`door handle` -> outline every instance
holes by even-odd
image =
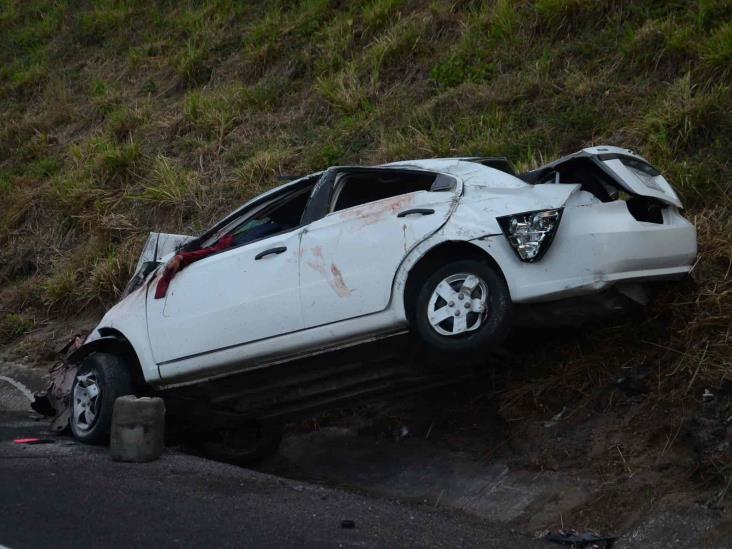
[[[415,209],[411,209],[400,212],[396,217],[401,218],[410,215],[416,214],[423,215],[430,215],[435,213],[434,209],[417,208]]]
[[[255,260],[259,260],[269,255],[281,254],[287,250],[287,247],[283,246],[279,246],[274,248],[268,249],[260,253],[255,256]]]

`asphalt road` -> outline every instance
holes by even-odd
[[[106,448],[83,446],[66,437],[51,436],[56,442],[43,445],[16,445],[13,440],[24,436],[46,437],[45,423],[32,419],[28,413],[4,412],[0,414],[0,544],[12,548],[51,547],[114,547],[129,546],[152,547],[189,546],[244,547],[478,547],[515,548],[545,546],[542,542],[474,517],[430,506],[408,504],[285,479],[219,463],[169,450],[158,461],[146,464],[112,463]],[[355,521],[354,529],[342,528],[343,519]]]

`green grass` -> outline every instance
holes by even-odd
[[[20,68],[13,73],[10,79],[10,88],[17,93],[31,93],[42,84],[48,75],[48,67],[41,62],[35,62],[28,66]]]
[[[729,248],[719,245],[718,234],[729,239],[732,121],[732,5],[726,0],[655,2],[573,0],[427,2],[419,0],[373,0],[344,3],[321,0],[232,1],[157,3],[104,1],[88,3],[0,0],[0,244],[0,312],[30,318],[49,309],[59,317],[80,308],[107,305],[121,288],[147,230],[195,233],[250,197],[276,184],[276,175],[313,172],[333,164],[376,163],[412,157],[478,154],[507,155],[523,169],[591,144],[610,143],[637,149],[669,176],[702,229],[701,292],[685,299],[706,304],[714,298],[728,320]],[[31,274],[4,268],[31,249],[37,267]],[[712,328],[681,346],[693,357],[699,340],[723,339],[722,329]],[[706,312],[679,308],[686,325],[705,325]]]
[[[720,77],[728,77],[732,69],[732,22],[728,22],[717,29],[716,29],[712,35],[703,45],[701,59],[704,66],[710,73]]]
[[[237,121],[239,112],[238,97],[241,90],[237,87],[229,89],[219,89],[212,91],[192,91],[186,95],[183,107],[183,112],[185,120],[190,123],[193,130],[206,138],[215,139],[222,139]]]
[[[255,196],[270,187],[272,182],[278,175],[287,174],[293,171],[289,168],[294,165],[297,156],[296,152],[279,145],[266,150],[261,150],[250,156],[235,171],[235,180],[232,187],[239,190],[241,196],[248,198]]]
[[[203,199],[200,179],[195,172],[182,168],[166,157],[159,155],[153,160],[149,174],[141,183],[142,191],[139,195],[133,196],[134,200],[165,208],[170,208],[182,212],[186,212],[191,209],[200,210]]]
[[[94,258],[89,268],[89,275],[83,282],[81,295],[90,300],[110,306],[114,303],[115,299],[125,287],[132,273],[129,257],[119,256],[124,253],[125,247],[118,251],[115,247],[108,246],[104,251]],[[129,252],[129,246],[125,249]]]
[[[143,125],[149,118],[149,112],[144,108],[136,106],[121,106],[110,111],[106,116],[107,128],[108,131],[118,142],[131,141],[135,131]]]
[[[173,60],[173,63],[179,76],[183,79],[188,86],[192,86],[205,83],[209,78],[212,70],[207,66],[206,61],[207,51],[204,44],[201,44],[194,40],[188,40],[181,48]]]
[[[33,328],[35,321],[31,318],[25,317],[19,314],[11,313],[0,318],[0,344],[8,343],[21,336]]]
[[[369,97],[375,92],[372,81],[362,81],[353,65],[349,64],[335,75],[318,79],[315,88],[322,98],[338,111],[345,114],[350,114],[370,107]]]
[[[79,280],[78,273],[69,268],[62,267],[58,270],[53,271],[41,284],[44,305],[50,308],[58,311],[68,306],[75,304],[75,299],[78,295],[79,287]]]

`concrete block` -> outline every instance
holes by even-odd
[[[142,397],[138,398],[133,395],[128,395],[117,398],[114,404],[110,439],[111,458],[116,461],[133,462],[148,462],[159,458],[164,448],[165,405],[161,398]]]

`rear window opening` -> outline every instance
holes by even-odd
[[[340,175],[335,185],[331,202],[331,211],[334,212],[380,200],[419,191],[430,191],[438,178],[437,174],[414,172],[395,172],[386,170],[379,172],[362,172],[344,173]]]
[[[631,215],[638,221],[654,223],[659,224],[663,224],[663,204],[650,198],[639,196],[631,196],[626,201],[627,208]]]
[[[563,162],[557,166],[543,168],[521,175],[522,179],[531,184],[559,183],[570,184],[574,183],[581,185],[582,190],[589,192],[602,202],[611,202],[619,199],[620,192],[612,178],[596,165],[589,157],[576,157]]]
[[[561,163],[554,167],[546,167],[520,175],[523,180],[531,184],[573,183],[581,185],[582,190],[588,192],[598,199],[603,202],[624,201],[632,217],[638,221],[663,224],[663,204],[657,200],[651,198],[629,194],[624,190],[618,188],[612,178],[587,157],[576,157]],[[644,170],[643,174],[655,169],[640,162],[636,162],[631,167],[637,169],[640,165]]]
[[[638,221],[663,224],[663,203],[649,197],[628,194],[624,189],[619,189],[613,179],[602,169],[588,157],[577,157],[569,159],[554,166],[550,166],[520,175],[525,182],[532,184],[573,183],[581,185],[582,190],[588,192],[602,202],[624,201],[632,217]],[[659,173],[652,166],[629,157],[614,155],[630,168],[640,171],[647,176]]]

